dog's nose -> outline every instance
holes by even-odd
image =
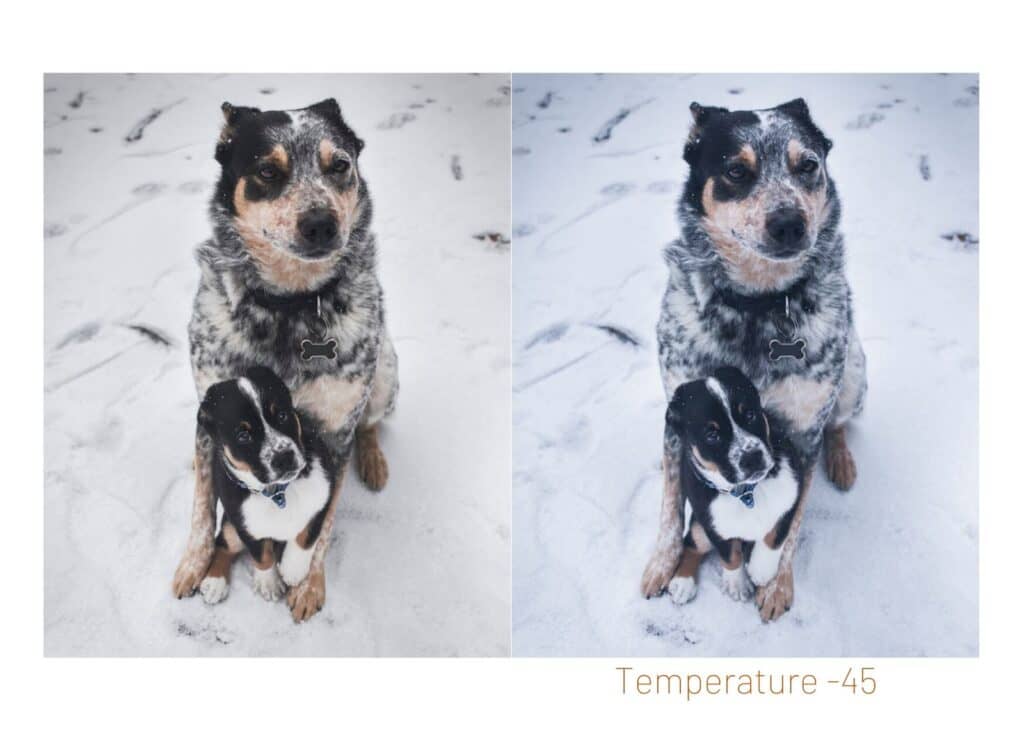
[[[297,464],[295,453],[291,449],[287,449],[274,454],[271,460],[271,466],[278,474],[294,470]]]
[[[740,466],[748,475],[763,470],[765,466],[764,454],[759,448],[742,453],[740,460]]]
[[[303,214],[299,219],[298,228],[303,239],[314,247],[323,247],[331,243],[338,234],[338,225],[334,215],[331,211],[324,209],[313,209]]]
[[[794,208],[784,208],[775,211],[769,215],[766,221],[766,232],[774,244],[784,251],[794,251],[801,247],[806,231],[806,226],[800,211]]]

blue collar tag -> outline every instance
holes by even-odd
[[[273,501],[277,507],[282,509],[286,507],[286,500],[285,491],[288,487],[288,483],[279,483],[266,487],[260,493]]]
[[[754,499],[753,492],[756,486],[756,483],[748,483],[735,486],[730,491],[731,495],[738,498],[748,509],[754,507]]]

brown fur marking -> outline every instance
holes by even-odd
[[[857,473],[856,464],[846,442],[846,430],[845,425],[833,428],[826,428],[824,438],[824,447],[826,471],[829,478],[840,490],[849,490],[856,480]]]
[[[388,466],[378,442],[378,428],[376,424],[366,427],[358,428],[356,432],[356,450],[357,466],[360,477],[366,486],[375,491],[383,488],[388,478]]]
[[[262,571],[268,570],[274,566],[276,559],[274,548],[274,543],[272,539],[265,539],[261,545],[262,550],[260,559],[255,562],[256,568]]]
[[[715,180],[709,177],[702,194],[702,203],[705,211],[704,226],[716,251],[726,265],[730,275],[736,282],[756,291],[777,291],[796,279],[802,268],[804,255],[788,261],[776,261],[763,257],[735,238],[734,231],[744,232],[749,239],[762,240],[764,236],[764,222],[766,218],[767,196],[756,193],[741,201],[718,201],[713,197]]]

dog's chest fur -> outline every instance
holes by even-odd
[[[229,378],[253,365],[264,365],[275,371],[292,391],[296,406],[312,414],[328,432],[341,432],[346,444],[362,412],[375,371],[383,329],[382,291],[372,270],[358,273],[321,297],[321,318],[313,306],[293,311],[268,308],[257,304],[241,279],[229,270],[223,272],[204,264],[189,329],[193,370],[200,395],[213,383]],[[299,356],[303,338],[316,342],[333,338],[338,343],[336,359],[316,358],[306,361]]]
[[[715,289],[723,285],[699,269],[673,268],[670,259],[670,275],[657,328],[661,372],[666,394],[670,395],[680,383],[705,376],[716,368],[727,364],[741,369],[761,392],[764,406],[780,413],[789,423],[795,443],[804,451],[815,450],[835,401],[846,360],[851,319],[849,289],[840,265],[814,273],[790,300],[790,316],[795,327],[794,338],[806,341],[805,359],[783,358],[773,361],[769,357],[769,344],[772,339],[784,340],[776,324],[774,312],[749,312],[729,306]]]
[[[709,526],[719,535],[726,539],[737,538],[747,541],[762,540],[776,525],[782,516],[793,507],[799,492],[797,477],[788,462],[783,460],[777,473],[759,483],[755,489],[753,507],[748,508],[740,500],[728,495],[716,495],[708,505]]]
[[[286,490],[286,507],[280,508],[272,501],[260,495],[251,495],[242,502],[240,510],[244,529],[256,539],[270,538],[279,541],[293,540],[309,524],[312,519],[326,504],[330,495],[330,481],[319,460],[313,459],[309,473],[291,483]]]

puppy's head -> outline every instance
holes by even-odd
[[[756,483],[763,479],[775,465],[770,445],[767,419],[761,407],[759,395],[752,383],[737,369],[729,367],[716,370],[712,377],[687,383],[678,387],[667,409],[666,423],[682,440],[685,459],[689,459],[698,473],[719,491],[730,492],[739,486]]]
[[[293,480],[306,468],[307,455],[303,452],[300,421],[293,408],[290,392],[281,380],[267,368],[258,367],[247,370],[243,377],[218,383],[209,388],[199,409],[198,421],[212,437],[227,469],[240,481],[252,490],[263,491],[269,486],[285,484]]]
[[[250,256],[264,269],[284,282],[271,281],[285,289],[296,271],[319,271],[325,263],[336,261],[352,235],[368,222],[370,205],[358,167],[358,157],[364,145],[342,118],[340,108],[333,98],[303,109],[286,111],[267,111],[224,103],[222,107],[225,122],[214,154],[222,169],[214,205],[231,220]]]
[[[814,123],[803,99],[796,99],[771,109],[754,111],[732,111],[719,107],[705,107],[695,102],[690,106],[693,122],[683,155],[691,168],[681,203],[690,215],[695,215],[727,269],[750,289],[771,289],[798,275],[800,261],[807,256],[838,211],[834,188],[827,173],[826,158],[832,144]]]

